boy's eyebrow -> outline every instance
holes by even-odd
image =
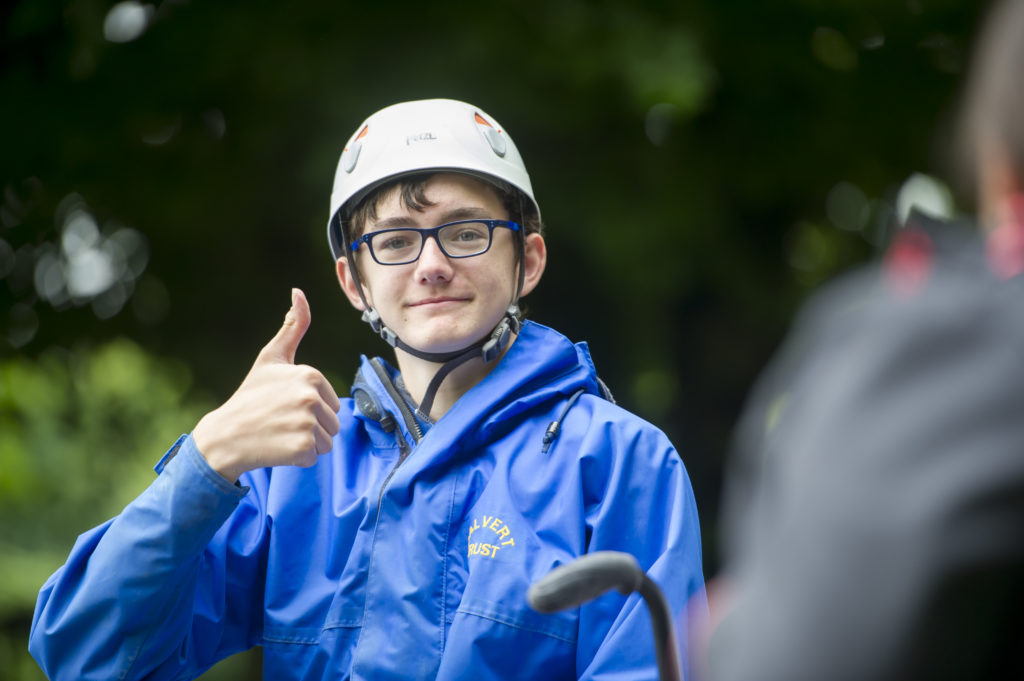
[[[443,214],[442,217],[443,222],[449,222],[466,219],[481,218],[488,218],[492,217],[491,212],[481,207],[466,206],[454,209]]]
[[[442,214],[438,225],[460,220],[479,218],[492,218],[491,211],[481,207],[467,206],[452,209]],[[374,231],[386,229],[409,227],[416,227],[416,220],[410,216],[395,216],[375,221],[372,227]]]

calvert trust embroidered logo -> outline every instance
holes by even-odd
[[[469,530],[469,538],[468,555],[488,557],[493,559],[500,550],[515,546],[515,542],[510,529],[501,519],[495,516],[484,515],[480,517],[474,517],[473,522]]]

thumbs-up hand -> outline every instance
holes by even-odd
[[[312,466],[320,455],[331,450],[333,437],[339,430],[337,412],[341,403],[326,378],[314,368],[294,363],[297,349],[311,322],[310,309],[302,290],[292,289],[292,304],[279,331],[260,352],[248,374],[234,394],[221,406],[203,417],[192,432],[195,444],[212,468],[233,483],[245,471],[268,466],[289,465]]]

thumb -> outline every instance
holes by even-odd
[[[294,364],[297,349],[311,322],[311,314],[308,303],[302,290],[297,288],[292,288],[292,306],[288,311],[281,327],[277,333],[261,351],[256,363],[283,363]]]

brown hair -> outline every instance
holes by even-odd
[[[396,192],[400,192],[400,199],[405,206],[416,211],[421,211],[434,204],[425,195],[425,185],[437,172],[426,172],[401,177],[390,181],[377,188],[359,202],[353,211],[352,217],[343,225],[349,242],[361,235],[368,221],[377,219],[377,209],[381,202]],[[512,185],[497,179],[482,180],[493,188],[511,220],[519,223],[527,234],[543,232],[543,225],[533,207],[532,201]]]

